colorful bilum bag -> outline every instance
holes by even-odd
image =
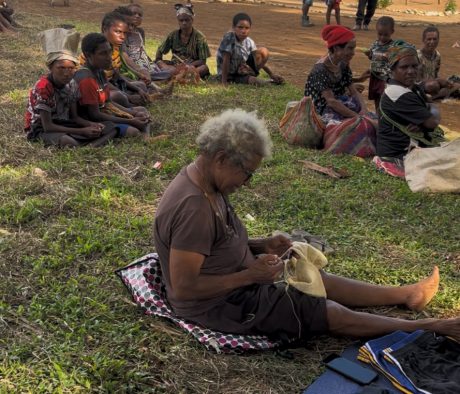
[[[325,151],[337,154],[348,154],[362,158],[375,156],[376,152],[376,133],[378,126],[377,121],[364,117],[359,116],[343,120],[340,124],[329,124],[324,132],[323,142]]]
[[[151,315],[165,318],[175,323],[188,333],[190,333],[208,350],[226,354],[243,354],[249,351],[264,350],[270,349],[274,350],[278,349],[295,339],[289,337],[287,340],[271,341],[265,336],[228,334],[217,332],[181,318],[174,313],[168,303],[166,297],[166,289],[162,279],[162,273],[157,253],[153,253],[147,255],[120,269],[115,272],[133,298],[134,302],[144,311],[146,315]]]
[[[293,107],[289,109],[289,103],[285,114],[280,123],[280,133],[290,145],[298,144],[300,146],[304,148],[310,148],[317,149],[322,147],[323,134],[325,126],[318,114],[316,113],[313,102],[310,97],[304,97],[301,101],[297,102]]]

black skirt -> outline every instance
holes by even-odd
[[[326,299],[313,297],[303,293],[290,286],[287,291],[284,283],[273,285],[259,285],[255,284],[238,289],[227,299],[208,311],[196,316],[187,316],[187,320],[191,320],[205,327],[225,333],[245,335],[265,335],[269,337],[275,337],[279,332],[283,332],[292,337],[307,339],[310,335],[325,333],[329,330],[327,318]]]

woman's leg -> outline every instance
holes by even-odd
[[[332,5],[328,5],[326,13],[326,25],[330,25],[330,20],[333,7]]]
[[[200,78],[203,78],[209,75],[210,73],[209,69],[207,65],[202,65],[197,67],[197,71],[199,72]]]
[[[441,335],[450,336],[458,340],[460,339],[460,318],[445,320],[432,319],[412,320],[414,321],[393,318],[352,311],[333,301],[327,300],[327,316],[330,333],[353,337],[373,337],[386,335],[398,330],[411,333],[421,329],[433,331]]]
[[[263,47],[260,47],[262,48],[257,49],[255,54],[256,58],[256,66],[258,72],[261,69],[265,66],[269,59],[269,53],[267,49]]]
[[[127,96],[120,91],[116,90],[110,90],[110,100],[126,108],[132,107],[129,101]]]
[[[320,270],[328,299],[350,307],[365,307],[389,305],[404,305],[410,309],[418,312],[424,308],[437,292],[439,284],[439,269],[435,266],[431,275],[416,284],[398,287],[374,285],[325,273],[324,271]]]
[[[11,35],[14,33],[5,26],[9,26],[8,25],[3,23],[4,18],[1,17],[1,13],[0,16],[0,31],[3,33]]]
[[[91,147],[98,147],[106,143],[110,140],[116,137],[117,133],[118,132],[116,128],[114,128],[97,139],[93,140],[90,144]]]
[[[438,82],[436,81],[430,81],[425,83],[424,90],[426,94],[429,94],[433,96],[438,94],[440,90],[440,86]]]
[[[454,83],[454,87],[450,89],[446,88],[444,88],[440,89],[438,93],[436,95],[432,95],[432,99],[434,100],[443,98],[450,95],[460,89],[460,83]]]
[[[59,141],[59,145],[62,147],[66,147],[64,146],[71,147],[78,147],[82,145],[83,145],[83,143],[76,140],[70,136],[66,135],[63,135]]]
[[[338,9],[335,9],[335,17],[337,25],[341,25],[340,20],[340,8],[336,8]]]

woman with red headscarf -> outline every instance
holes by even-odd
[[[343,119],[356,117],[358,114],[364,116],[370,116],[363,99],[361,95],[357,90],[352,81],[353,76],[350,68],[345,60],[353,56],[356,45],[355,36],[353,32],[345,27],[336,25],[325,26],[322,32],[322,38],[327,42],[328,54],[317,62],[309,75],[305,88],[305,96],[309,96],[312,100],[316,111],[326,126],[331,122],[340,123]],[[350,92],[352,96],[344,101],[343,99],[347,88]]]

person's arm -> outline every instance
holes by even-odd
[[[276,255],[279,257],[283,256],[288,249],[292,247],[292,244],[289,239],[282,235],[278,235],[265,238],[257,238],[249,239],[248,244],[251,251],[254,255],[263,254],[271,254]]]
[[[129,56],[126,52],[123,52],[122,54],[127,64],[132,70],[138,78],[142,81],[148,86],[151,82],[151,78],[150,74],[147,69],[142,68],[137,65]]]
[[[360,92],[357,90],[355,85],[353,84],[351,84],[348,88],[353,96],[356,98],[360,105],[361,109],[359,113],[359,115],[366,116],[370,116],[370,115],[365,102]]]
[[[171,285],[177,299],[185,301],[191,301],[201,299],[207,299],[219,296],[237,288],[249,285],[254,283],[267,284],[272,284],[276,279],[283,268],[282,262],[275,256],[271,255],[267,255],[256,260],[250,268],[232,274],[224,275],[200,275],[200,271],[204,261],[204,256],[198,253],[179,250],[172,248],[169,256]]]
[[[275,83],[282,83],[284,82],[284,78],[281,76],[272,72],[270,68],[267,66],[262,67],[262,68],[270,77]]]
[[[162,60],[163,60],[163,54],[159,51],[161,50],[157,49],[155,57],[155,61]]]
[[[371,74],[371,70],[369,69],[366,70],[366,71],[361,74],[361,76],[357,77],[353,77],[352,80],[353,83],[362,83],[366,81],[366,80],[370,78]]]
[[[423,127],[427,128],[428,129],[434,129],[439,126],[439,125],[441,118],[439,110],[435,103],[427,103],[427,106],[429,110],[432,114],[433,115],[422,123]]]
[[[345,117],[350,118],[357,116],[357,114],[353,111],[344,106],[341,102],[334,97],[332,90],[326,90],[321,93],[323,98],[326,100],[327,104],[329,107],[340,115]]]
[[[70,108],[70,119],[80,126],[85,127],[90,127],[92,124],[93,123],[89,121],[81,118],[81,117],[78,116],[77,105],[76,103],[73,103]]]
[[[221,73],[221,83],[224,87],[228,87],[228,83],[227,80],[229,72],[230,63],[231,57],[231,53],[226,51],[225,50],[222,54],[223,59]]]
[[[195,67],[199,67],[205,65],[206,65],[206,59],[202,60],[203,59],[200,59],[196,60],[192,62],[191,61],[191,65]]]
[[[64,133],[69,134],[80,135],[89,138],[98,138],[104,132],[99,127],[91,126],[80,128],[71,128],[58,125],[52,122],[52,117],[50,112],[43,110],[39,111],[44,133]]]
[[[115,123],[126,124],[141,130],[148,124],[148,120],[144,120],[136,117],[132,119],[117,117],[110,115],[104,113],[99,110],[99,105],[87,105],[88,112],[90,119],[96,122],[110,121]],[[114,103],[113,104],[118,108],[135,116],[136,111],[131,111]]]

